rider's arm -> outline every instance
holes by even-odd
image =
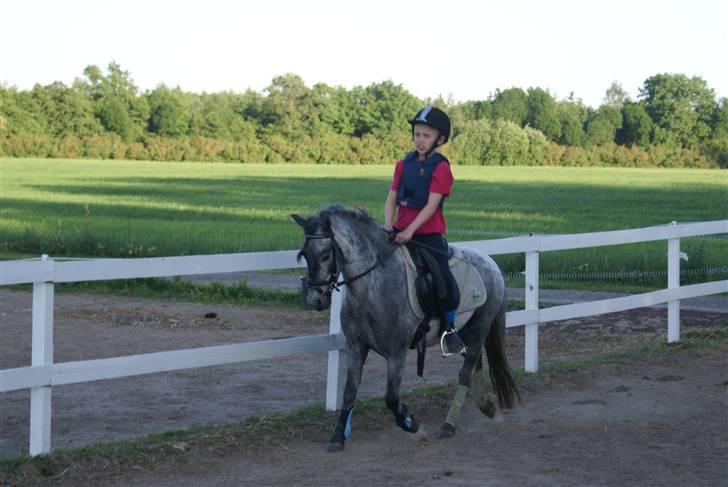
[[[397,207],[396,202],[397,192],[391,189],[390,189],[387,196],[385,203],[384,210],[384,226],[385,230],[393,230],[393,224],[395,220],[397,212]]]
[[[410,240],[418,228],[428,221],[436,211],[440,202],[443,197],[443,195],[439,193],[431,193],[429,194],[427,203],[425,207],[421,209],[421,210],[416,217],[405,230],[397,234],[396,241],[398,243],[405,243]]]

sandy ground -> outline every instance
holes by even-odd
[[[489,421],[470,404],[465,410],[462,429],[452,441],[439,441],[433,437],[443,417],[421,418],[429,435],[416,439],[394,427],[373,431],[357,431],[342,454],[325,454],[326,435],[316,442],[296,442],[262,452],[245,450],[185,459],[179,465],[108,480],[109,485],[343,485],[378,482],[384,485],[718,485],[728,477],[728,398],[726,391],[728,368],[725,353],[686,354],[669,363],[647,363],[595,373],[588,371],[524,389],[524,405]],[[57,387],[53,391],[53,448],[75,447],[201,424],[216,424],[274,411],[283,411],[325,399],[326,355],[311,355]],[[327,315],[314,312],[245,308],[229,305],[208,305],[57,293],[55,321],[55,362],[62,362],[328,332]],[[666,335],[664,309],[649,308],[551,324],[542,327],[539,343],[542,363],[618,348]],[[31,294],[1,289],[0,294],[0,369],[29,366]],[[0,394],[0,457],[28,452],[29,391]],[[430,352],[424,380],[416,377],[414,354],[410,356],[404,387],[445,383],[455,380],[460,359],[444,359]],[[366,366],[360,395],[381,397],[384,390],[384,362],[373,354]],[[725,306],[705,311],[683,311],[683,330],[713,326],[726,322]],[[523,367],[523,337],[520,328],[508,331],[508,353],[514,367]],[[204,318],[213,311],[216,318]]]

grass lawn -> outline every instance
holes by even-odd
[[[290,213],[310,214],[330,203],[362,206],[381,222],[382,208],[393,166],[262,165],[213,163],[186,163],[3,158],[0,162],[0,253],[4,259],[45,254],[68,257],[99,256],[115,257],[181,255],[293,249],[301,245],[300,229],[290,219]],[[452,166],[457,183],[446,205],[450,241],[474,240],[530,233],[575,233],[624,229],[679,222],[728,219],[728,172],[718,170]],[[665,269],[665,242],[551,253],[542,256],[541,272],[587,272]],[[681,250],[689,254],[688,268],[719,268],[726,265],[728,240],[713,237],[683,240]],[[498,257],[505,270],[522,271],[523,255]]]

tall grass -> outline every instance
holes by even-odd
[[[0,164],[0,251],[5,257],[46,253],[56,256],[103,256],[114,257],[180,255],[294,249],[302,243],[299,228],[290,221],[290,213],[310,214],[330,203],[362,206],[381,222],[382,208],[393,166],[322,166],[25,159],[1,159]],[[670,223],[723,219],[728,217],[728,172],[710,170],[525,167],[452,167],[457,183],[446,205],[450,241],[473,240],[526,233],[574,233],[623,229]],[[666,244],[657,243],[550,253],[543,256],[541,267],[543,272],[645,270],[664,269]],[[681,247],[690,256],[687,266],[725,267],[728,245],[725,239],[686,239]],[[499,258],[504,267],[517,271],[523,269],[521,254]]]

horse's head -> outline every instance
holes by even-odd
[[[302,278],[304,304],[319,310],[327,309],[331,303],[331,293],[342,285],[348,285],[368,275],[373,271],[396,250],[397,246],[390,242],[388,236],[362,208],[349,209],[334,203],[313,216],[304,218],[294,214],[292,218],[303,228],[305,240],[297,258],[306,258],[309,276]],[[345,280],[337,282],[339,273],[345,276]]]
[[[326,218],[315,216],[306,219],[294,213],[291,218],[303,228],[305,239],[304,244],[298,255],[298,260],[302,257],[307,261],[308,275],[302,278],[302,284],[303,300],[305,305],[320,311],[329,308],[331,303],[331,294],[334,288],[338,274],[340,270],[337,264],[337,259],[341,260],[341,252],[337,245],[329,223]]]

